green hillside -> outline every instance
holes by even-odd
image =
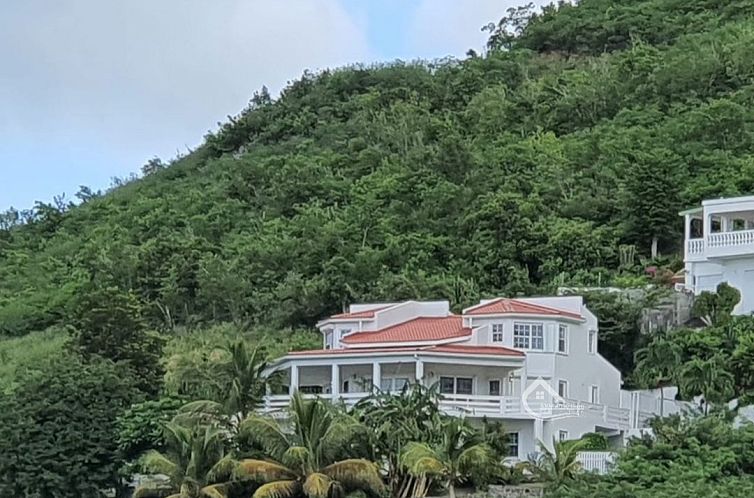
[[[0,236],[0,335],[16,336],[64,322],[71,299],[93,285],[109,285],[135,292],[153,324],[191,324],[227,321],[294,326],[310,323],[352,301],[444,297],[459,307],[488,295],[548,292],[557,284],[605,284],[619,274],[619,246],[634,245],[645,257],[655,236],[662,254],[675,255],[681,239],[677,211],[706,197],[754,192],[752,120],[754,30],[749,18],[754,9],[749,1],[664,0],[613,2],[601,0],[550,11],[534,19],[519,40],[493,33],[490,53],[460,61],[354,67],[303,75],[274,100],[261,91],[248,108],[207,136],[206,144],[193,153],[101,197],[86,196],[78,207],[37,205],[23,226],[13,226],[14,213],[7,214]]]

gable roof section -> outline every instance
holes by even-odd
[[[542,316],[559,316],[577,319],[584,319],[580,314],[560,309],[508,298],[498,298],[489,302],[480,304],[464,310],[464,315],[486,315],[505,314],[526,315],[528,314]]]
[[[287,356],[308,356],[312,355],[331,356],[384,353],[411,353],[416,352],[456,354],[488,355],[492,356],[525,357],[524,352],[513,349],[500,346],[482,346],[455,344],[445,344],[443,345],[392,347],[355,348],[335,349],[324,349],[297,351],[290,352]]]
[[[435,341],[466,337],[471,335],[471,329],[463,326],[462,316],[451,315],[446,317],[419,317],[373,332],[362,332],[348,335],[340,341],[348,345],[359,344],[390,343]]]
[[[351,313],[350,312],[342,313],[330,316],[329,319],[369,319],[374,318],[376,312],[390,308],[395,305],[388,305],[363,311]]]

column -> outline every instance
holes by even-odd
[[[550,441],[544,441],[544,423],[543,419],[536,418],[538,419],[534,419],[534,434],[535,446],[541,443],[549,447],[551,443]]]
[[[728,232],[729,230],[729,219],[726,215],[722,215],[720,216],[721,220],[721,232]]]
[[[289,394],[292,394],[298,391],[299,383],[299,369],[297,365],[293,364],[292,363],[290,373],[290,381]]]
[[[685,215],[684,240],[684,262],[688,259],[689,242],[691,238],[691,219],[692,221],[691,215],[687,214]]]
[[[421,359],[417,359],[415,363],[415,379],[418,385],[419,384],[423,384],[424,372],[424,363]]]
[[[331,367],[331,391],[332,399],[335,400],[339,397],[340,391],[340,366],[334,363]]]
[[[520,390],[519,395],[522,401],[523,399],[524,393],[527,387],[528,375],[527,373],[526,362],[522,367],[519,371],[520,379]]]
[[[372,362],[372,381],[374,390],[379,390],[381,387],[381,365],[377,362]]]

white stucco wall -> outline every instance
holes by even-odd
[[[718,259],[714,261],[686,262],[687,278],[687,285],[694,286],[696,294],[706,291],[714,292],[718,284],[726,282],[741,292],[741,300],[733,312],[739,314],[749,314],[754,312],[754,254],[749,256],[735,259]]]

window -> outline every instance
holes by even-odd
[[[565,430],[559,430],[558,438],[560,442],[562,442],[568,440],[569,436],[569,432]]]
[[[508,450],[507,457],[519,458],[519,432],[512,432],[508,434]]]
[[[340,329],[340,337],[344,337],[352,332],[352,329],[348,328],[342,328],[344,329]]]
[[[588,334],[588,352],[593,354],[596,353],[597,331],[595,330],[590,330]]]
[[[492,342],[503,342],[503,324],[493,324],[492,327]]]
[[[540,350],[544,350],[544,344],[543,323],[514,323],[514,347],[522,349]]]
[[[598,404],[599,402],[599,387],[595,385],[592,385],[590,391],[590,402],[594,404]]]
[[[344,393],[348,393],[349,391],[350,383],[348,380],[344,380],[342,384],[342,392]]]
[[[440,390],[441,394],[472,394],[473,388],[473,379],[464,377],[440,377]]]
[[[333,331],[329,330],[325,332],[325,349],[331,349],[333,346]]]
[[[563,353],[568,353],[568,326],[560,323],[558,331],[558,352]]]
[[[409,378],[381,378],[381,390],[387,392],[399,392],[403,390],[407,386],[409,382]]]
[[[494,396],[500,396],[501,394],[501,381],[499,380],[490,380],[489,383],[489,395]]]
[[[323,387],[320,385],[303,385],[299,387],[299,392],[303,394],[322,394],[323,392]]]
[[[561,380],[558,383],[558,395],[563,398],[567,398],[568,396],[568,385],[567,381]]]

